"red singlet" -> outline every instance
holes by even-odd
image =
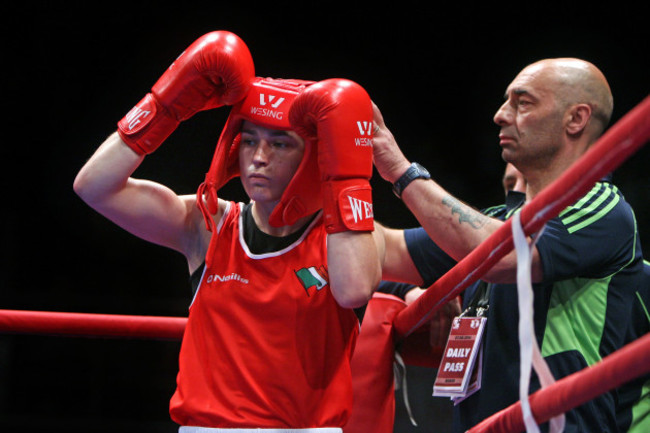
[[[191,306],[180,353],[177,389],[170,402],[171,418],[180,425],[229,428],[283,428],[342,427],[347,421],[352,403],[350,360],[358,332],[359,324],[353,310],[340,308],[331,293],[327,281],[326,234],[320,215],[311,223],[300,239],[281,251],[258,255],[251,254],[242,238],[242,204],[230,203],[210,244],[206,266],[197,292]]]

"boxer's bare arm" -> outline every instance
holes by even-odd
[[[325,229],[327,233],[327,256],[330,280],[330,289],[337,302],[345,308],[356,308],[368,303],[381,278],[381,263],[373,237],[372,193],[369,181],[372,175],[372,149],[368,142],[362,143],[358,124],[372,124],[372,110],[371,101],[366,91],[356,83],[341,79],[332,79],[319,82],[309,87],[295,99],[289,114],[293,128],[301,135],[308,137],[317,131],[318,147],[318,165],[322,182],[323,214]]]
[[[130,177],[143,160],[143,155],[153,153],[176,128],[180,122],[190,118],[197,112],[231,104],[239,100],[246,94],[250,80],[254,77],[254,66],[249,50],[242,40],[230,32],[217,31],[204,34],[188,47],[161,76],[147,94],[118,123],[117,131],[106,140],[84,166],[75,179],[74,189],[90,206],[126,230],[145,240],[176,250],[186,255],[191,272],[202,262],[210,237],[201,211],[197,208],[194,195],[179,196],[167,187],[151,181],[137,179]],[[214,216],[218,221],[221,211]],[[225,206],[220,201],[219,210]]]
[[[82,168],[74,181],[74,190],[88,205],[107,218],[129,232],[147,241],[173,249],[182,253],[186,256],[191,269],[199,265],[205,254],[210,234],[206,229],[202,214],[197,208],[195,195],[178,195],[166,186],[152,181],[130,177],[144,159],[125,144],[117,133],[113,133],[102,144]],[[220,218],[222,205],[219,213],[215,218]]]
[[[421,286],[423,282],[422,278],[412,260],[406,244],[403,230],[389,228],[375,222],[375,243],[378,248],[380,258],[382,262],[382,278],[386,280],[404,282]]]

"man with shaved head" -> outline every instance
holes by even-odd
[[[453,197],[419,164],[409,161],[399,148],[376,106],[375,111],[374,161],[380,175],[393,184],[396,195],[402,199],[423,226],[403,231],[380,226],[376,232],[378,244],[384,246],[384,278],[428,287],[449,269],[448,259],[461,260],[580,158],[605,130],[612,115],[613,101],[609,85],[601,71],[589,62],[574,58],[543,59],[525,67],[507,87],[504,101],[493,118],[499,128],[498,141],[503,159],[519,170],[526,180],[525,192],[519,201],[479,211]],[[585,196],[548,221],[544,230],[535,235],[531,271],[534,297],[533,318],[535,335],[542,354],[555,379],[567,376],[599,361],[623,345],[634,289],[641,282],[642,254],[633,211],[608,176],[595,184]],[[483,315],[487,320],[482,343],[483,351],[481,389],[455,406],[454,431],[462,432],[519,400],[520,354],[518,327],[519,319],[516,280],[517,259],[514,251],[501,260],[476,283],[465,291],[463,307],[467,315]],[[598,397],[566,413],[565,432],[616,432],[615,391]],[[533,370],[529,390],[530,394],[540,388],[540,381]]]

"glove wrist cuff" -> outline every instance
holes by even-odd
[[[171,134],[178,126],[180,122],[168,114],[164,107],[160,105],[152,93],[148,93],[145,97],[122,118],[118,123],[118,132],[123,141],[137,153],[140,155],[145,155],[154,152]]]
[[[368,180],[364,179],[347,179],[349,180],[327,181],[323,183],[323,202],[324,222],[327,233],[335,233],[345,231],[374,231],[374,219],[372,199],[372,190]]]

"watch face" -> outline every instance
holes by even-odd
[[[417,170],[418,177],[430,178],[430,175],[427,169],[422,166],[418,163],[414,163],[414,166]]]

